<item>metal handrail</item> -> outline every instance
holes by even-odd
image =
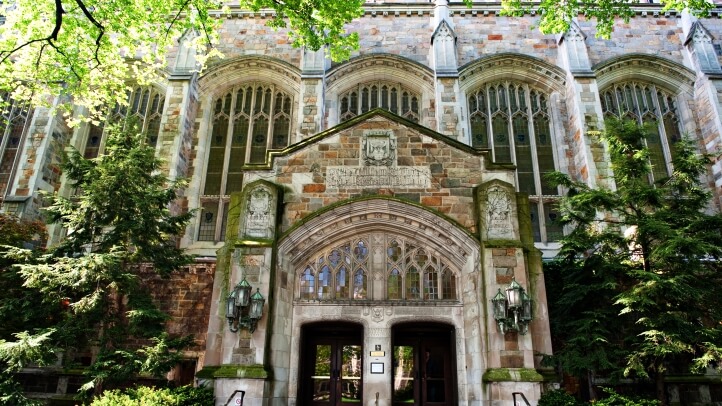
[[[520,406],[520,403],[517,402],[517,395],[521,396],[521,398],[527,406],[531,406],[531,405],[522,392],[514,392],[512,393],[514,404],[514,406]]]

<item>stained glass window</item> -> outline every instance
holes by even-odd
[[[359,85],[348,90],[341,94],[339,103],[340,107],[340,121],[345,121],[356,116],[367,112],[375,108],[382,108],[415,122],[419,121],[420,114],[419,110],[420,100],[420,96],[416,93],[400,85],[387,82],[370,82]]]
[[[671,162],[674,151],[673,146],[681,137],[679,117],[674,96],[670,93],[652,84],[636,82],[623,82],[612,85],[601,93],[602,109],[605,116],[620,119],[629,119],[641,124],[649,123],[649,131],[644,141],[649,151],[649,159],[652,166],[649,181],[656,182],[669,176],[671,172]]]
[[[225,227],[221,227],[227,215],[226,208],[231,192],[241,191],[244,165],[266,163],[268,151],[286,148],[290,141],[293,101],[291,96],[270,84],[251,82],[235,87],[219,97],[212,104],[212,125],[208,132],[210,136],[205,180],[201,200],[201,221],[198,234],[198,241],[222,241],[225,237]],[[214,218],[210,221],[204,221],[209,212]]]
[[[554,219],[557,213],[553,203],[558,199],[559,191],[546,180],[545,175],[556,170],[550,115],[548,105],[548,96],[543,92],[524,83],[503,81],[486,84],[467,97],[470,116],[471,144],[474,148],[489,149],[495,162],[503,162],[514,163],[517,168],[516,172],[518,191],[529,195],[533,230],[535,241],[540,242],[557,241],[562,235],[562,229]]]

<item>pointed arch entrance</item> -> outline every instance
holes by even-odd
[[[402,362],[415,363],[419,386],[411,388],[411,404],[437,406],[456,404],[481,398],[481,372],[484,368],[484,341],[480,318],[483,313],[479,244],[469,232],[443,216],[419,206],[396,200],[379,197],[353,201],[323,210],[289,231],[278,243],[279,262],[276,295],[277,312],[287,316],[276,324],[274,342],[286,339],[288,352],[272,359],[279,371],[288,371],[287,394],[297,405],[330,406],[353,404],[359,398],[363,404],[375,403],[390,405],[394,403],[394,380],[402,375],[394,375],[395,354],[400,348],[411,356]],[[360,376],[343,375],[352,359]],[[441,368],[426,368],[426,351]],[[333,332],[338,326],[341,334],[336,337]]]

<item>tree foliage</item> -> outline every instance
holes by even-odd
[[[137,0],[132,2],[111,0],[19,0],[3,3],[0,12],[6,19],[0,27],[0,90],[11,92],[14,99],[32,100],[35,105],[47,103],[54,96],[70,96],[74,104],[87,107],[92,117],[100,116],[108,105],[126,104],[127,80],[131,79],[141,84],[149,84],[167,64],[167,54],[185,32],[197,32],[198,36],[190,36],[187,45],[199,52],[197,58],[203,67],[208,58],[222,56],[215,48],[219,41],[218,28],[225,15],[232,12],[225,2],[218,0]],[[272,9],[275,14],[267,22],[272,28],[286,28],[294,46],[316,50],[328,44],[328,54],[335,60],[346,59],[358,45],[358,34],[345,32],[344,24],[361,15],[363,0],[309,0],[287,1],[265,0],[240,0],[239,8],[249,10]]]
[[[125,130],[120,125],[109,128],[105,153],[94,160],[86,160],[77,150],[70,153],[63,165],[63,171],[78,193],[70,198],[52,195],[47,211],[51,221],[67,230],[65,237],[57,246],[40,253],[18,248],[6,248],[5,257],[14,260],[26,293],[36,300],[33,304],[36,308],[55,310],[54,317],[41,324],[26,324],[15,332],[15,339],[0,342],[0,360],[5,364],[7,372],[15,371],[28,363],[42,364],[56,359],[58,351],[82,350],[91,345],[100,349],[95,362],[88,370],[91,380],[86,388],[97,388],[100,383],[122,382],[141,372],[160,377],[179,359],[178,350],[189,344],[190,338],[170,337],[163,331],[167,316],[156,307],[142,283],[141,268],[149,266],[162,277],[189,262],[190,258],[177,245],[175,238],[184,232],[192,213],[174,214],[170,210],[177,197],[176,191],[185,184],[180,180],[171,181],[161,174],[162,162],[155,156],[155,149],[144,144],[144,137],[128,122]],[[18,300],[28,300],[22,294]]]
[[[85,116],[97,120],[102,118],[108,106],[127,104],[126,95],[129,80],[144,85],[151,83],[168,64],[169,51],[179,45],[179,39],[184,38],[185,45],[197,51],[197,59],[202,70],[210,58],[223,57],[216,47],[219,43],[218,28],[231,9],[222,0],[137,0],[132,2],[112,0],[18,0],[1,4],[0,12],[5,18],[4,24],[0,24],[0,91],[7,91],[15,100],[31,100],[34,105],[49,104],[55,96],[61,96],[68,113],[72,104],[88,108]],[[289,1],[267,0],[239,0],[238,8],[257,12],[263,10],[273,11],[266,24],[272,28],[286,30],[294,46],[316,50],[326,47],[328,56],[337,61],[347,59],[352,51],[358,49],[358,33],[347,31],[347,24],[362,15],[364,0],[297,0]],[[538,3],[519,0],[502,0],[503,13],[514,17],[533,12],[540,16],[538,26],[543,33],[562,33],[567,31],[573,18],[582,15],[597,21],[597,35],[609,38],[616,18],[627,20],[634,15],[633,7],[637,2],[613,0],[544,0]],[[662,0],[665,10],[689,10],[696,15],[706,15],[714,4],[704,0]],[[463,0],[467,6],[472,7],[473,0]],[[189,31],[198,35],[182,36]]]
[[[592,20],[596,20],[596,36],[604,38],[610,38],[615,22],[619,19],[627,23],[635,14],[634,6],[640,3],[640,1],[600,0],[542,0],[538,3],[521,0],[502,0],[502,11],[504,15],[519,16],[529,13],[540,15],[538,26],[541,32],[546,34],[555,33],[564,33],[569,30],[572,21],[579,16]],[[703,0],[660,0],[665,12],[671,10],[679,12],[686,10],[699,17],[707,16],[710,10],[714,7],[714,3]]]
[[[592,188],[563,174],[554,174],[554,181],[570,191],[560,204],[562,220],[571,232],[563,239],[559,260],[563,290],[551,307],[561,316],[556,328],[561,334],[562,347],[557,351],[556,358],[565,370],[581,376],[584,371],[620,372],[627,376],[656,379],[658,394],[664,376],[669,370],[702,372],[709,365],[719,365],[722,340],[722,263],[722,217],[719,213],[709,214],[710,192],[700,179],[706,174],[711,156],[698,153],[692,141],[685,139],[673,145],[673,175],[654,184],[649,183],[651,167],[644,141],[647,129],[630,122],[610,121],[601,137],[609,149],[615,189]]]

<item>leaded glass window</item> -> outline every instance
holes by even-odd
[[[673,145],[681,139],[680,122],[674,96],[652,84],[635,82],[623,82],[611,86],[602,92],[601,97],[603,114],[608,118],[625,119],[633,120],[639,124],[651,124],[647,137],[644,141],[649,151],[651,165],[650,182],[655,182],[668,177],[672,170],[671,163],[673,152]]]
[[[556,222],[557,214],[555,203],[559,197],[558,188],[553,186],[545,179],[545,175],[556,170],[551,122],[549,108],[549,98],[547,94],[524,83],[504,81],[489,83],[472,93],[468,98],[470,117],[471,145],[476,148],[489,149],[495,162],[513,162],[517,168],[516,174],[518,191],[530,195],[530,209],[535,241],[540,242],[557,241],[562,235],[562,227]]]
[[[415,122],[419,122],[420,112],[420,96],[416,93],[398,84],[386,82],[368,82],[348,90],[340,95],[339,99],[340,111],[340,120],[342,122],[376,108],[382,108]]]
[[[304,300],[331,301],[364,300],[412,300],[416,301],[443,300],[457,300],[457,277],[455,273],[441,257],[409,240],[388,234],[372,236],[360,236],[332,246],[313,255],[299,276],[299,299]],[[381,272],[386,276],[385,283],[376,286],[382,288],[372,296],[369,289],[369,275],[373,272]],[[385,244],[385,249],[379,246],[372,250],[369,241]]]
[[[116,105],[111,111],[105,123],[99,125],[91,124],[88,133],[84,150],[84,156],[89,159],[97,157],[101,150],[103,142],[104,129],[108,123],[118,123],[120,122],[129,123],[133,120],[138,123],[141,131],[146,134],[146,138],[148,145],[155,147],[157,142],[160,131],[160,126],[165,100],[164,95],[154,88],[144,87],[137,86],[128,92],[128,106]]]
[[[366,299],[369,250],[368,243],[365,239],[356,239],[336,246],[329,251],[325,251],[314,257],[313,264],[309,264],[301,275],[300,294],[300,299],[332,300]],[[309,295],[310,286],[317,286],[315,295]]]
[[[232,192],[240,191],[242,187],[243,167],[247,165],[266,163],[268,151],[286,148],[290,141],[293,100],[291,96],[270,84],[250,82],[233,88],[213,101],[211,110],[212,122],[208,131],[209,139],[207,164],[201,204],[202,208],[198,236],[199,241],[222,241],[225,237],[225,225],[228,203]]]
[[[0,93],[0,199],[4,196],[9,182],[15,168],[18,155],[27,126],[30,109],[28,105],[14,100],[6,93]]]

